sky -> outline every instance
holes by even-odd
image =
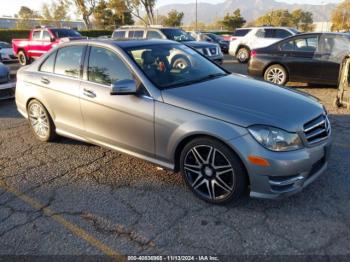
[[[20,6],[24,5],[29,7],[35,10],[40,10],[43,3],[46,2],[50,2],[50,0],[0,0],[0,16],[7,15],[12,16],[18,12],[20,7]],[[329,3],[338,3],[342,1],[340,0],[278,0],[278,1],[290,3],[294,3],[315,4],[319,4],[320,2]],[[158,6],[175,3],[192,3],[196,1],[194,0],[157,0]],[[198,0],[198,2],[202,2],[217,3],[225,1],[223,0]]]

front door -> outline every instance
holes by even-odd
[[[119,149],[154,157],[154,101],[142,89],[140,84],[140,93],[136,95],[111,95],[111,84],[119,80],[134,79],[132,72],[120,57],[112,50],[100,47],[91,46],[89,51],[88,64],[86,68],[86,79],[82,82],[81,91],[81,105],[86,133],[89,139],[104,144],[114,146]]]

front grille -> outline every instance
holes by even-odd
[[[6,76],[0,77],[0,82],[1,84],[9,82],[9,77],[7,74]]]
[[[14,97],[15,93],[15,89],[13,88],[9,89],[6,89],[0,90],[0,100],[3,99],[11,98]]]
[[[320,116],[312,120],[304,125],[304,132],[306,140],[310,146],[317,143],[327,138],[330,134],[331,130],[331,126],[328,117],[325,115],[320,115]]]

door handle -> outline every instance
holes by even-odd
[[[84,88],[83,91],[84,91],[83,94],[88,97],[93,98],[97,97],[96,96],[95,92],[91,90],[87,89]]]
[[[41,83],[46,84],[46,85],[50,84],[50,80],[44,77],[41,78]]]

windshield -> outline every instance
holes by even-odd
[[[10,44],[5,42],[0,42],[0,48],[12,48]]]
[[[81,37],[81,34],[74,30],[68,29],[51,29],[51,30],[57,38],[72,37]]]
[[[161,30],[169,40],[174,40],[179,42],[190,41],[195,41],[195,39],[188,33],[180,29],[161,29]]]
[[[192,49],[184,45],[178,44],[158,44],[144,47],[136,47],[128,48],[125,50],[128,54],[138,65],[147,77],[160,89],[173,88],[209,80],[215,78],[224,76],[228,74],[227,72]]]
[[[217,35],[213,34],[207,34],[208,36],[214,40],[218,41],[218,42],[223,40],[223,38]]]

